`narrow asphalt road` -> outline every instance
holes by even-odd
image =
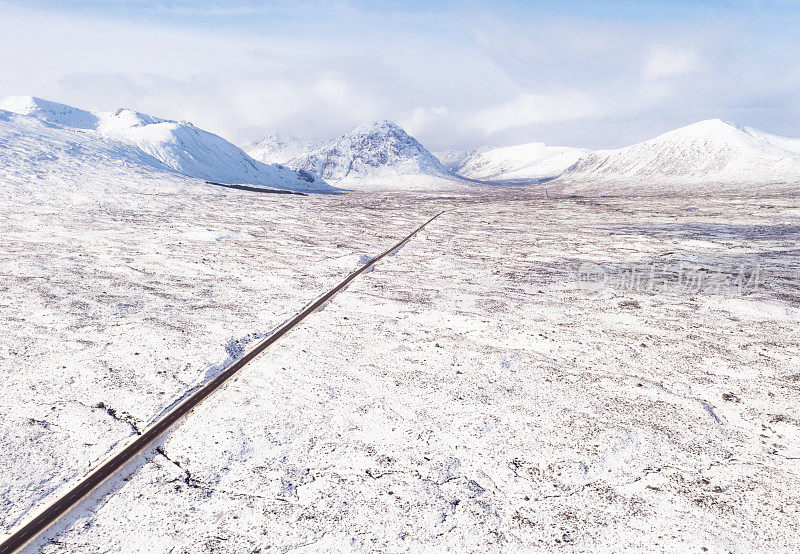
[[[445,212],[440,212],[418,227],[399,242],[353,272],[332,289],[320,297],[206,384],[189,396],[120,451],[94,469],[72,488],[16,530],[0,544],[0,554],[9,554],[20,549],[45,530],[107,479],[124,466],[151,443],[165,432],[246,365],[344,288],[359,275],[367,270],[383,258],[400,248],[428,224]]]

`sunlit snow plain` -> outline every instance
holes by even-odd
[[[0,189],[0,528],[8,532],[178,399],[354,269],[442,209],[448,211],[262,355],[30,547],[30,552],[89,552],[458,551],[518,551],[528,549],[784,552],[800,550],[800,433],[799,263],[800,207],[794,198],[546,199],[538,189],[479,189],[451,194],[360,194],[293,196],[230,190],[175,176],[122,172],[69,178],[10,176]],[[673,288],[631,291],[609,285],[589,295],[578,285],[578,268],[591,261],[613,274],[628,263],[655,264],[663,261],[760,268],[760,282],[752,290],[690,291]]]

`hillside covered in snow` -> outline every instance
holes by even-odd
[[[3,146],[1,162],[4,171],[46,171],[92,162],[84,170],[103,165],[129,165],[150,170],[175,172],[187,176],[225,184],[242,184],[297,191],[326,192],[335,190],[316,176],[279,166],[265,164],[254,160],[239,148],[218,136],[187,123],[163,119],[126,109],[96,113],[34,97],[8,97],[0,102],[0,134]]]
[[[614,193],[690,192],[739,191],[746,192],[750,186],[777,185],[787,190],[800,189],[800,139],[782,137],[717,119],[710,119],[680,128],[628,147],[612,150],[601,150],[585,155],[560,176],[559,181],[569,192],[596,191]]]
[[[449,172],[440,161],[415,139],[394,123],[386,120],[359,126],[342,135],[321,148],[300,156],[288,162],[288,166],[312,173],[337,186],[355,189],[444,189],[464,186],[466,182]]]
[[[270,133],[262,139],[245,144],[242,149],[254,159],[263,163],[272,164],[284,164],[295,158],[321,147],[325,144],[325,141],[319,140],[303,140],[293,136],[283,136],[277,133]]]
[[[434,156],[443,164],[448,171],[455,174],[471,159],[491,149],[488,147],[481,147],[476,149],[466,150],[451,150],[437,151],[433,152]]]
[[[486,148],[463,152],[444,152],[439,155],[448,170],[468,179],[491,182],[530,183],[555,178],[589,151],[580,148],[549,146],[541,142],[533,142],[514,146],[495,148]]]

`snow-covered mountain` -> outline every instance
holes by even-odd
[[[29,96],[13,96],[0,99],[0,109],[19,114],[28,115],[52,124],[79,129],[96,129],[99,123],[99,118],[91,112],[63,104]]]
[[[271,133],[260,140],[248,143],[241,148],[253,158],[263,163],[272,164],[276,163],[283,164],[297,157],[322,147],[326,141],[318,140],[303,140],[293,136],[282,136],[276,133]]]
[[[113,180],[121,175],[152,174],[157,172],[174,175],[158,160],[133,145],[104,138],[95,131],[69,127],[51,123],[45,120],[0,109],[0,181],[5,185],[9,183],[29,183],[33,180],[49,178],[62,182],[82,183],[91,175],[99,178],[95,180]]]
[[[548,146],[541,143],[440,154],[439,159],[397,125],[387,120],[360,126],[309,152],[305,152],[315,144],[272,135],[248,147],[263,160],[279,160],[283,165],[262,163],[222,138],[185,122],[168,120],[125,109],[109,112],[93,112],[34,97],[11,97],[0,101],[0,175],[52,174],[69,169],[74,176],[100,165],[126,171],[161,171],[227,184],[244,184],[298,191],[329,192],[336,190],[324,181],[352,189],[444,189],[468,186],[472,180],[499,183],[530,183],[554,179],[547,187],[570,194],[634,194],[746,192],[753,186],[779,193],[800,192],[800,138],[787,138],[715,119],[692,124],[629,147],[591,152],[575,148]]]
[[[189,123],[167,120],[125,109],[114,112],[91,112],[34,97],[11,97],[0,101],[0,109],[36,120],[44,125],[38,125],[24,118],[5,116],[0,119],[0,125],[8,127],[3,134],[6,139],[3,155],[37,162],[39,167],[67,155],[91,152],[96,164],[101,157],[105,163],[120,163],[144,165],[151,169],[172,171],[191,177],[227,184],[244,184],[298,191],[324,192],[335,190],[320,179],[310,174],[275,165],[268,165],[254,160],[239,148],[218,136],[198,128]],[[38,158],[26,155],[26,148],[38,151],[37,138],[49,142],[54,152],[61,152],[55,158],[44,153]],[[65,164],[66,160],[60,159],[58,163]]]
[[[459,153],[450,151],[441,153],[440,158],[449,170],[463,177],[474,180],[493,182],[534,182],[555,178],[589,151],[578,148],[549,146],[541,141],[508,147],[486,148]]]
[[[614,150],[600,150],[584,156],[562,174],[558,181],[570,192],[594,190],[616,193],[656,192],[699,187],[707,191],[741,189],[754,185],[800,185],[800,139],[782,137],[717,119],[711,119],[683,127],[631,146]]]
[[[416,140],[394,123],[385,120],[370,124],[358,126],[322,147],[288,162],[289,166],[318,175],[330,183],[347,188],[360,189],[390,188],[401,189],[430,189],[460,187],[466,184],[463,180],[449,172],[438,159]]]

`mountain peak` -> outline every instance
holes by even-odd
[[[710,119],[701,120],[686,126],[687,127],[691,127],[695,126],[700,127],[724,127],[728,126],[737,127],[737,125],[729,121],[718,118],[708,118]]]
[[[322,146],[325,142],[316,140],[303,140],[291,135],[282,135],[276,132],[270,132],[261,139],[246,144],[242,147],[250,156],[259,161],[265,163],[275,163],[284,164],[295,158],[318,148]]]
[[[127,108],[121,108],[112,113],[106,113],[98,114],[101,120],[98,128],[103,131],[110,132],[133,128],[143,127],[149,125],[163,123],[179,124],[178,122],[153,116]],[[192,126],[189,122],[179,123],[186,126]]]
[[[715,139],[728,140],[743,133],[749,135],[751,134],[747,128],[728,121],[716,118],[699,121],[671,131],[660,136],[678,135],[688,137],[699,137]]]
[[[76,110],[77,108],[64,104],[40,98],[35,96],[19,95],[15,96],[9,96],[0,100],[0,105],[5,106],[2,108],[12,112],[11,108],[21,111],[14,113],[19,113],[24,110],[31,111],[39,110],[60,111]]]
[[[560,176],[563,181],[588,183],[605,182],[624,188],[671,185],[701,186],[711,181],[716,184],[772,183],[776,180],[796,180],[800,175],[800,140],[776,136],[720,119],[708,119],[667,132],[649,140],[619,149],[595,151],[582,158]]]
[[[342,136],[355,135],[385,135],[410,136],[404,129],[392,121],[385,119],[359,125],[355,127]]]
[[[0,109],[37,118],[48,123],[82,129],[95,129],[99,118],[91,112],[60,103],[47,100],[33,96],[11,96],[0,100]]]
[[[413,181],[420,182],[424,180],[430,184],[434,181],[453,181],[459,179],[448,172],[441,162],[422,145],[397,124],[389,120],[380,120],[356,126],[321,148],[290,161],[289,166],[308,171],[332,182],[341,182],[346,179],[348,184],[391,184],[400,188]]]

